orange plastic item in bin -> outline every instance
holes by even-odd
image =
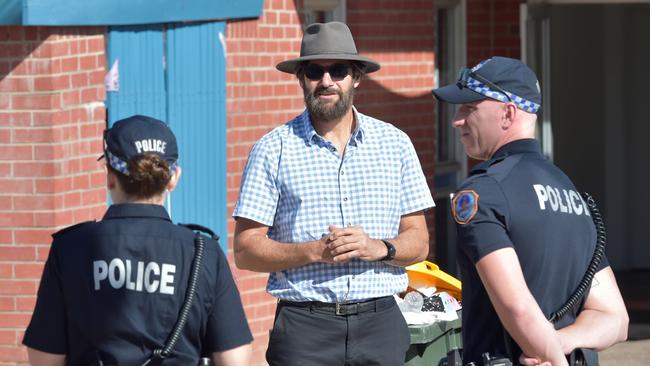
[[[457,279],[441,270],[439,268],[436,264],[428,261],[423,261],[406,267],[406,271],[409,279],[409,286],[415,288],[431,286],[435,286],[438,291],[446,291],[451,295],[458,300],[462,300],[461,289],[461,282]]]

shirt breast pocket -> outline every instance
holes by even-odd
[[[357,187],[358,193],[358,199],[361,204],[370,205],[373,210],[380,210],[384,212],[391,212],[400,208],[400,194],[402,185],[401,176],[401,168],[399,164],[395,164],[379,160],[376,164],[366,167],[360,174]]]

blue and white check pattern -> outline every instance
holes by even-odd
[[[471,68],[471,71],[474,72],[475,72],[485,65],[487,63],[492,60],[492,58],[488,58],[478,63],[478,64]]]
[[[501,92],[490,89],[490,87],[482,82],[471,77],[468,76],[466,86],[467,88],[493,99],[503,102],[509,102],[508,97]],[[518,108],[531,113],[537,113],[541,105],[523,98],[504,90],[504,91]]]
[[[109,164],[112,168],[121,173],[125,175],[130,175],[128,169],[128,164],[116,156],[111,153],[107,150],[105,150],[105,154]],[[170,165],[170,170],[172,173],[176,171],[177,164],[176,162]]]
[[[234,218],[243,217],[269,226],[268,237],[282,243],[298,243],[320,239],[332,224],[340,227],[360,225],[371,238],[382,239],[393,238],[398,235],[400,216],[433,207],[434,203],[413,145],[406,134],[389,124],[354,111],[359,125],[348,143],[343,160],[334,145],[317,134],[312,125],[306,112],[284,125],[276,128],[260,139],[252,149],[241,182],[240,195],[233,212]],[[367,262],[356,260],[349,263],[337,264],[316,263],[270,274],[266,290],[273,296],[292,301],[317,301],[330,302],[355,301],[394,294],[405,290],[408,281],[404,268],[391,266],[381,262]]]
[[[129,175],[128,169],[127,167],[127,163],[122,160],[108,151],[106,149],[105,154],[108,160],[110,166],[117,171],[125,175]]]

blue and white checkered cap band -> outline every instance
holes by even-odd
[[[475,72],[485,65],[488,62],[492,60],[492,58],[490,58],[482,61],[478,64],[472,68],[471,69],[472,72]]]
[[[123,161],[111,153],[109,152],[111,151],[106,150],[105,153],[109,163],[112,168],[121,173],[125,175],[129,175],[129,173],[127,167],[127,163]]]
[[[127,163],[111,153],[106,149],[105,154],[109,163],[112,168],[121,173],[125,175],[130,175],[128,171]],[[177,163],[175,162],[170,165],[170,170],[173,174],[177,167]]]
[[[467,88],[485,96],[503,102],[509,102],[508,97],[501,92],[490,89],[489,86],[482,82],[471,77],[468,76],[466,86]],[[523,98],[507,91],[504,91],[518,108],[530,113],[537,113],[541,105]]]

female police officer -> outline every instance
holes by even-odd
[[[32,319],[24,338],[32,365],[142,365],[152,358],[155,348],[160,352],[167,345],[174,344],[152,362],[174,365],[197,365],[201,355],[210,355],[216,365],[244,365],[249,364],[252,338],[226,258],[215,240],[206,238],[202,255],[195,256],[195,239],[200,237],[190,229],[172,223],[164,207],[165,193],[173,190],[178,182],[181,171],[176,162],[178,155],[175,136],[164,122],[144,116],[133,116],[117,122],[104,133],[107,183],[113,202],[100,222],[87,222],[64,229],[53,235],[54,239],[44,270]],[[187,323],[176,326],[189,289],[188,282],[193,264],[198,266],[198,279],[191,305],[186,305]],[[180,328],[175,336],[170,336],[174,327]]]

